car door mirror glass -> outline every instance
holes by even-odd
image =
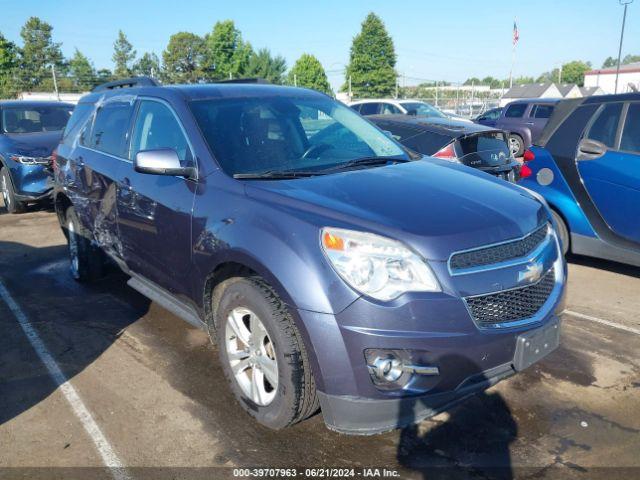
[[[183,167],[180,162],[177,152],[172,149],[166,148],[164,149],[145,150],[137,152],[134,159],[134,170],[140,173],[160,175],[194,177],[195,169],[191,167]]]

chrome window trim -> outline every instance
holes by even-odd
[[[549,222],[546,222],[547,231],[544,238],[538,246],[532,251],[523,256],[501,262],[455,270],[451,268],[451,261],[454,256],[459,254],[472,252],[482,250],[520,241],[531,235],[541,227],[539,226],[530,232],[520,237],[468,249],[456,251],[451,253],[447,261],[447,268],[450,275],[455,276],[470,274],[501,269],[516,266],[527,263],[538,256],[548,245],[551,240],[551,234],[552,230]]]

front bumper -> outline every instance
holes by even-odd
[[[23,202],[34,202],[43,201],[51,198],[53,189],[53,175],[49,166],[43,165],[24,165],[10,161],[6,161],[8,167],[10,172],[14,188],[16,200]]]

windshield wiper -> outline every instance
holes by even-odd
[[[288,179],[308,177],[322,174],[315,171],[305,171],[283,170],[269,170],[261,172],[241,173],[233,174],[233,178],[238,179]]]
[[[394,157],[387,157],[373,156],[371,157],[366,157],[358,158],[320,171],[323,172],[330,172],[343,170],[347,170],[351,168],[363,166],[385,165],[391,163],[403,163],[411,161],[407,159]]]

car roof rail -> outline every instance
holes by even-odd
[[[263,78],[259,77],[253,78],[240,78],[234,79],[218,80],[213,83],[234,83],[243,84],[247,83],[252,84],[268,84],[272,83]]]
[[[150,77],[144,76],[139,76],[108,82],[97,86],[91,91],[95,92],[99,92],[108,90],[112,90],[120,88],[129,88],[143,86],[161,86],[161,84],[156,80]]]

